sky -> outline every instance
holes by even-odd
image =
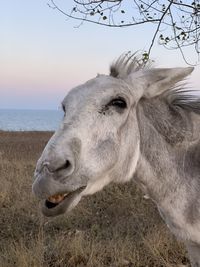
[[[79,23],[73,20],[69,20],[59,12],[48,7],[48,0],[20,0],[16,1],[10,0],[0,0],[0,108],[19,109],[58,109],[62,100],[70,89],[96,76],[97,73],[108,74],[110,63],[125,51],[135,51],[148,49],[151,40],[152,30],[150,26],[145,27],[114,29],[86,23],[78,27]],[[151,56],[159,67],[182,67],[187,66],[178,51],[169,51],[155,44]],[[200,88],[200,66],[197,66],[190,79],[192,86],[196,88]],[[191,50],[188,49],[187,54],[193,61]],[[71,0],[58,0],[63,3]]]

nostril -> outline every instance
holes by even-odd
[[[56,169],[55,171],[65,170],[66,169],[70,169],[72,166],[69,160],[66,160],[64,164]]]
[[[71,164],[69,160],[66,160],[65,164],[65,168],[67,168],[71,167]]]

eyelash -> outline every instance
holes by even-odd
[[[107,110],[109,110],[109,107],[112,107],[116,109],[116,111],[119,111],[117,112],[122,113],[124,109],[125,110],[127,107],[127,103],[125,99],[121,97],[117,97],[119,98],[115,98],[110,101],[107,105],[103,106],[103,107],[99,112],[100,114],[104,114],[105,115]]]
[[[113,106],[120,109],[125,109],[127,108],[127,104],[124,98],[120,97],[117,98],[113,99],[112,99],[108,105],[111,106]]]

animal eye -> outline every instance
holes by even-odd
[[[65,105],[63,104],[62,103],[62,108],[64,113],[66,113]]]
[[[127,104],[125,100],[122,98],[118,98],[111,100],[111,102],[109,104],[109,106],[113,106],[118,108],[123,109],[127,108]]]

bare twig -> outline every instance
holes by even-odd
[[[135,0],[130,2],[130,6],[124,5],[125,0],[73,0],[75,6],[68,7],[66,11],[56,4],[56,0],[49,0],[50,2],[49,6],[58,11],[68,18],[77,20],[81,22],[78,27],[85,22],[92,23],[103,26],[115,28],[131,27],[148,24],[155,24],[156,28],[153,34],[147,54],[149,56],[157,38],[158,38],[160,44],[169,49],[179,49],[183,58],[187,64],[189,64],[185,57],[183,49],[189,46],[195,47],[193,48],[198,57],[200,53],[200,0]],[[161,35],[158,37],[158,32]]]

